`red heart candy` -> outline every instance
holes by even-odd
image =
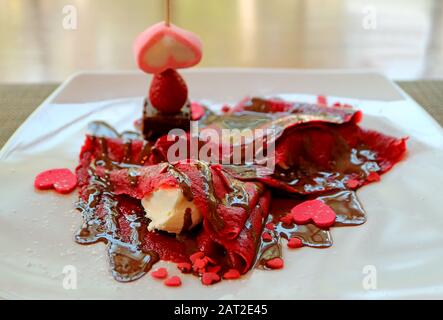
[[[300,248],[304,245],[303,244],[302,240],[296,237],[294,238],[290,238],[288,241],[287,246],[292,249]]]
[[[220,276],[215,273],[211,272],[204,272],[202,276],[202,283],[205,285],[210,285],[216,282],[220,281]]]
[[[164,283],[166,286],[175,287],[181,286],[182,283],[180,277],[176,276],[174,276],[164,281]]]
[[[160,279],[165,279],[168,275],[168,273],[166,269],[164,268],[158,268],[158,269],[150,273],[153,278]]]
[[[221,270],[221,266],[217,265],[213,266],[209,266],[206,268],[207,272],[213,273],[217,273],[216,274]]]
[[[283,259],[277,257],[269,260],[265,263],[268,268],[275,269],[279,269],[283,268],[284,264],[284,263]]]
[[[204,257],[204,253],[199,251],[191,255],[190,256],[189,258],[192,263],[193,263],[198,259],[200,259]]]
[[[34,181],[34,187],[40,190],[45,190],[53,188],[58,192],[64,194],[69,193],[74,190],[77,184],[77,179],[76,175],[69,170],[70,169],[63,168],[59,169],[53,169],[47,170],[42,172],[37,175]]]
[[[331,226],[335,223],[336,215],[332,208],[327,205],[318,199],[306,201],[292,208],[291,213],[293,219],[296,224],[305,224],[311,221],[316,225],[321,228],[326,228]]]
[[[240,272],[238,270],[234,269],[229,269],[225,274],[224,272],[223,278],[229,280],[236,279],[240,278]]]
[[[269,232],[264,232],[262,235],[262,239],[267,242],[272,241],[273,237],[272,236]]]
[[[177,264],[177,268],[183,273],[187,273],[191,272],[192,266],[191,264],[187,262],[182,262],[184,263],[179,263]]]
[[[275,230],[275,226],[271,221],[269,224],[268,222],[265,226],[266,228],[272,231]]]
[[[197,121],[198,120],[204,116],[206,111],[203,105],[200,104],[196,102],[192,102],[191,105],[191,117],[193,121]]]
[[[372,182],[376,182],[380,181],[380,175],[376,172],[373,171],[372,173],[371,171],[367,177],[367,181]]]
[[[360,182],[358,180],[354,179],[350,179],[346,181],[346,187],[352,189],[353,189],[357,188],[360,184]]]

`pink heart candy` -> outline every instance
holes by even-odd
[[[68,169],[64,168],[54,169],[47,170],[42,172],[37,175],[34,181],[34,187],[40,190],[45,190],[53,188],[59,193],[65,194],[70,192],[74,190],[77,184],[77,176]]]
[[[293,220],[296,224],[305,224],[311,221],[316,225],[321,228],[326,228],[330,227],[335,223],[336,215],[332,208],[327,205],[321,201],[316,199],[317,200],[311,200],[305,201],[292,208],[291,213]]]
[[[170,68],[173,69],[185,68],[193,66],[200,62],[202,55],[202,46],[199,37],[191,32],[180,28],[172,24],[168,26],[163,21],[152,26],[139,35],[134,44],[134,51],[137,64],[141,70],[147,73],[160,73]]]

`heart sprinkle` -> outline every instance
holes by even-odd
[[[272,235],[268,232],[264,232],[262,235],[262,239],[266,242],[268,242],[272,240]]]
[[[221,279],[219,275],[215,273],[211,272],[206,272],[202,274],[202,278],[201,279],[203,284],[206,285],[212,285],[212,284],[220,281]]]
[[[372,171],[372,173],[371,171],[367,177],[367,180],[370,182],[376,182],[380,181],[380,175],[376,172]]]
[[[173,287],[178,287],[182,285],[182,283],[180,277],[176,276],[172,276],[164,281],[164,283],[166,286]]]
[[[283,268],[284,264],[284,261],[280,258],[276,257],[278,258],[269,259],[271,260],[266,261],[266,265],[268,268],[275,269],[279,269]]]
[[[269,224],[268,222],[265,226],[267,229],[272,231],[275,230],[275,226],[271,221]]]
[[[190,256],[189,258],[192,263],[193,263],[197,260],[195,259],[200,259],[204,257],[204,253],[199,251],[191,255]]]
[[[66,194],[72,192],[76,188],[77,184],[77,176],[68,169],[64,168],[59,169],[53,169],[47,170],[42,172],[37,175],[34,181],[34,185],[36,189],[43,190],[54,188],[57,193]]]
[[[354,189],[358,187],[360,183],[358,180],[355,179],[351,179],[346,181],[346,186],[347,188]]]
[[[288,241],[287,246],[292,249],[300,248],[304,245],[303,244],[302,240],[296,237],[294,238],[290,238]]]
[[[284,224],[288,225],[292,223],[293,219],[291,214],[288,214],[280,218],[280,221]]]
[[[310,200],[303,202],[292,208],[291,213],[293,219],[296,224],[304,224],[308,223],[312,221],[315,225],[321,228],[326,228],[330,227],[335,223],[336,215],[332,208],[327,205],[323,202],[319,200],[315,199],[316,200]]]
[[[189,263],[187,262],[183,262],[185,263],[179,263],[177,264],[177,268],[183,273],[187,273],[191,272],[192,268],[192,265]]]
[[[168,273],[166,269],[164,268],[158,268],[158,269],[150,273],[153,278],[160,279],[165,279],[168,275]]]
[[[223,278],[227,280],[232,280],[240,278],[240,276],[241,276],[239,271],[235,269],[229,269],[225,274],[224,272]]]

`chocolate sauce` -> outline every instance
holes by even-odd
[[[106,243],[112,274],[116,280],[124,282],[136,280],[146,274],[159,259],[159,253],[144,249],[143,243],[149,221],[142,210],[123,215],[118,206],[118,199],[113,193],[108,174],[110,170],[128,168],[128,177],[132,185],[137,186],[139,174],[138,168],[144,165],[151,153],[152,144],[145,141],[139,156],[133,160],[132,148],[133,140],[140,140],[140,134],[129,132],[119,134],[110,126],[101,122],[94,122],[89,127],[91,134],[100,147],[100,153],[89,168],[89,184],[84,192],[85,196],[79,200],[77,207],[82,214],[84,223],[75,236],[76,242],[87,245],[102,242]],[[313,196],[279,198],[274,196],[268,217],[263,221],[264,231],[272,235],[270,241],[263,240],[260,234],[252,234],[258,244],[255,266],[266,269],[266,261],[282,255],[282,243],[291,238],[298,237],[306,247],[325,248],[332,245],[332,238],[329,230],[319,228],[313,224],[299,225],[292,223],[286,224],[280,221],[281,217],[288,213],[293,206]],[[220,230],[226,225],[217,212],[217,207],[220,203],[226,206],[240,206],[250,211],[248,194],[244,187],[244,183],[232,178],[223,172],[224,170],[238,178],[252,180],[263,177],[260,173],[260,168],[252,166],[225,166],[221,172],[226,180],[230,190],[223,199],[218,199],[214,191],[211,168],[207,163],[196,161],[195,165],[203,176],[203,187],[209,203],[208,220],[216,231]],[[336,190],[316,197],[333,208],[337,215],[335,226],[357,225],[366,222],[365,213],[355,193],[345,189],[345,183],[341,182]],[[192,221],[191,211],[188,207],[184,214],[184,225],[181,233],[175,237],[186,245],[187,254],[197,251],[195,239],[198,227],[189,232]],[[122,138],[125,142],[124,157],[122,163],[115,163],[108,157],[108,147],[105,138]],[[169,164],[164,168],[175,177],[186,199],[193,201],[190,179],[173,165]],[[368,150],[361,149],[352,152],[351,161],[336,166],[349,165],[361,166],[375,160],[375,156]],[[130,237],[124,240],[119,231],[122,218],[130,229]],[[318,175],[328,181],[340,181],[336,175],[326,172],[319,172]],[[96,175],[96,168],[104,168],[105,174]],[[297,185],[300,180],[287,180],[290,185]],[[370,164],[364,170],[372,171],[375,167]],[[251,228],[249,218],[244,226]],[[271,229],[266,227],[269,222],[275,227]],[[279,175],[282,171],[276,171],[275,175]]]
[[[272,236],[272,240],[268,241],[262,239],[257,253],[256,264],[257,268],[267,269],[266,265],[266,261],[278,257],[282,258],[282,239],[298,238],[302,241],[303,245],[315,248],[326,248],[332,246],[333,243],[331,235],[328,229],[322,229],[312,224],[298,225],[292,222],[287,224],[279,220],[288,213],[296,205],[305,200],[302,198],[274,198],[272,204],[271,209],[263,232],[267,232]],[[336,214],[336,221],[334,226],[350,226],[363,224],[366,221],[365,212],[354,191],[344,190],[313,198],[323,201],[332,208]],[[273,230],[266,227],[269,223],[274,226]]]
[[[183,233],[191,229],[192,223],[192,212],[190,208],[186,208],[184,215],[184,220],[182,229],[180,233]]]
[[[211,224],[215,231],[221,230],[225,225],[224,221],[220,217],[217,212],[217,207],[219,199],[216,196],[213,185],[212,174],[209,165],[200,161],[195,164],[202,174],[203,180],[203,188],[208,197],[209,209],[208,215],[208,220]]]
[[[168,172],[172,174],[179,184],[179,186],[184,196],[188,201],[192,201],[194,197],[193,196],[191,188],[191,182],[188,177],[181,172],[176,168],[172,165],[170,163],[167,167]]]
[[[123,215],[118,208],[118,203],[112,191],[112,187],[107,173],[103,176],[96,175],[95,168],[102,167],[107,171],[122,168],[121,164],[115,164],[109,157],[105,138],[122,138],[127,140],[125,152],[124,161],[130,162],[131,156],[131,139],[139,137],[140,135],[126,132],[120,135],[110,126],[102,122],[95,122],[90,124],[89,131],[99,143],[101,151],[89,170],[90,182],[85,192],[87,196],[80,199],[76,207],[83,215],[83,224],[76,234],[75,239],[77,243],[86,245],[104,241],[107,245],[107,251],[113,277],[118,281],[125,282],[136,280],[146,274],[159,259],[159,255],[155,252],[150,250],[146,251],[142,250],[142,243],[143,235],[146,231],[148,222],[143,216],[143,212],[136,212],[130,215]],[[123,241],[119,232],[119,217],[124,217],[129,225],[131,234],[129,242]],[[129,176],[134,180],[137,176],[135,170],[130,170]],[[142,165],[141,161],[133,165]]]

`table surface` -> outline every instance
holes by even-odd
[[[410,80],[443,77],[443,1],[438,0],[262,0],[172,0],[172,22],[199,35],[203,43],[203,58],[198,67],[265,67],[311,69],[347,69],[368,68],[380,71],[393,79]],[[0,82],[60,82],[71,74],[83,70],[136,70],[132,49],[133,42],[137,35],[151,24],[164,20],[164,0],[140,0],[122,1],[96,0],[92,1],[78,0],[61,1],[47,0],[2,0],[0,12]]]
[[[9,138],[20,125],[41,103],[59,84],[55,83],[45,83],[43,84],[10,84],[0,85],[0,124],[0,148]],[[404,90],[421,105],[443,126],[443,81],[426,80],[420,81],[409,81],[397,82],[403,90]]]

